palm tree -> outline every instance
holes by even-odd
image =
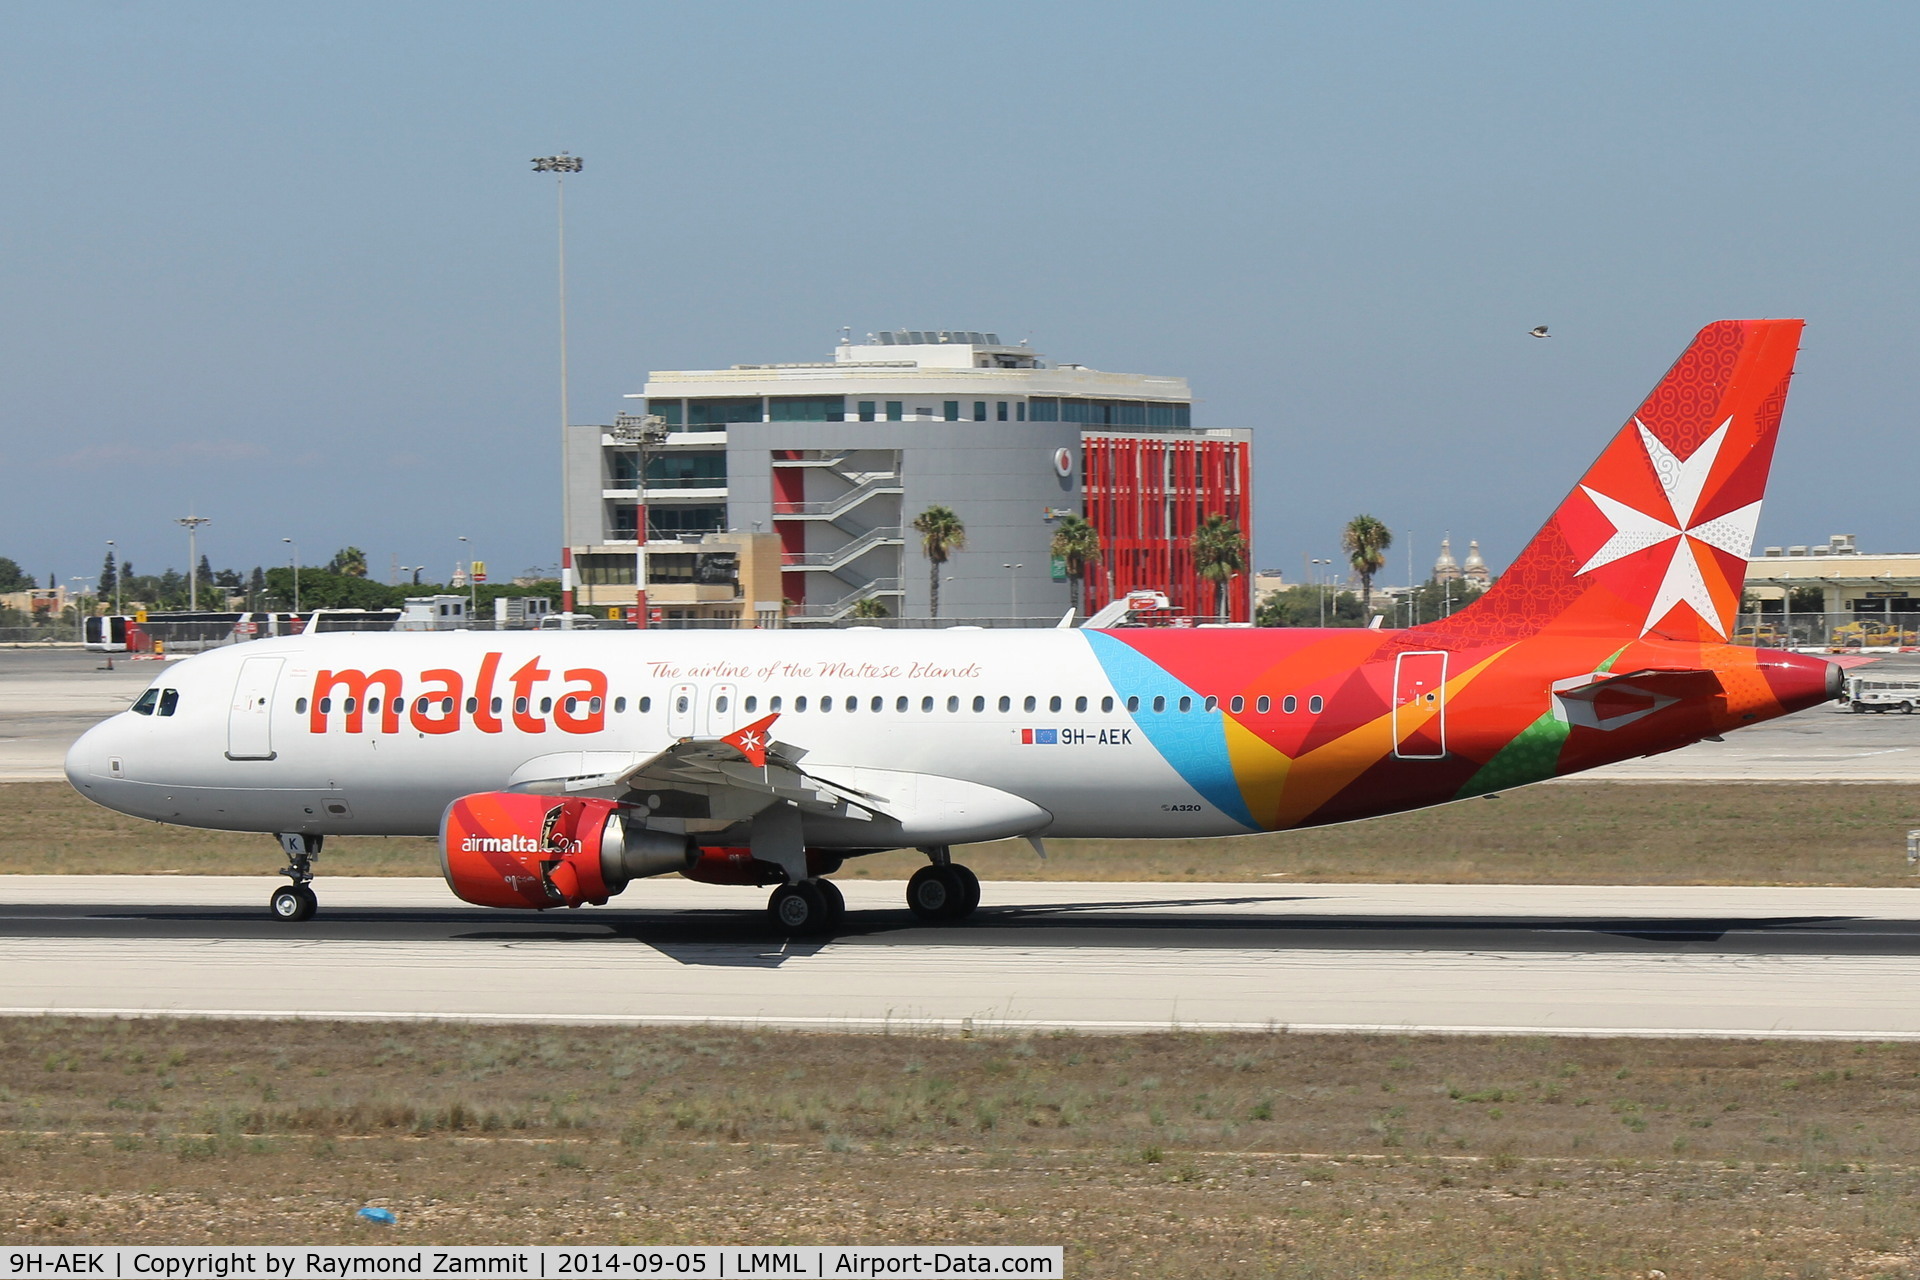
[[[921,535],[922,549],[929,561],[930,579],[930,617],[938,618],[940,571],[952,552],[964,549],[966,544],[965,525],[949,507],[937,504],[926,509],[912,521],[911,527]]]
[[[885,604],[875,597],[867,597],[857,602],[850,611],[849,616],[861,619],[885,618],[891,616]]]
[[[337,551],[328,566],[328,572],[363,578],[367,575],[368,566],[365,552],[358,547],[348,546]]]
[[[1101,559],[1102,549],[1099,531],[1079,514],[1068,514],[1059,518],[1051,542],[1050,553],[1064,562],[1070,585],[1075,612],[1081,611],[1084,592],[1084,578],[1089,567]]]
[[[1193,560],[1200,577],[1215,585],[1215,616],[1228,616],[1229,610],[1226,601],[1228,585],[1234,574],[1245,571],[1247,546],[1245,537],[1234,522],[1221,513],[1212,513],[1195,530],[1191,543]]]
[[[1371,580],[1385,565],[1385,553],[1392,545],[1392,531],[1382,522],[1369,514],[1360,514],[1349,521],[1342,533],[1342,545],[1353,571],[1360,576],[1363,588],[1363,615],[1370,614]]]

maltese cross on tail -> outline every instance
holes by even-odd
[[[1759,499],[1704,521],[1702,493],[1727,438],[1731,417],[1683,461],[1636,418],[1634,423],[1665,500],[1650,513],[1587,485],[1580,486],[1614,528],[1610,537],[1576,572],[1583,575],[1620,559],[1658,548],[1665,561],[1662,577],[1642,626],[1642,635],[1653,629],[1673,606],[1685,603],[1723,638],[1727,633],[1726,620],[1709,584],[1708,572],[1721,577],[1704,548],[1713,548],[1744,560],[1750,552],[1761,508]]]
[[[764,767],[767,749],[772,743],[771,726],[779,717],[780,713],[776,712],[725,736],[720,740],[738,749],[748,763],[756,767]]]

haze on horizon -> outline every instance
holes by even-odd
[[[217,568],[280,564],[292,536],[311,565],[353,542],[383,581],[394,558],[444,578],[468,537],[497,577],[556,562],[558,473],[553,188],[527,161],[565,148],[587,160],[567,189],[573,419],[610,421],[651,369],[826,358],[842,327],[991,329],[1062,361],[1190,378],[1198,424],[1256,429],[1256,562],[1298,576],[1303,557],[1336,555],[1340,523],[1367,510],[1401,534],[1384,581],[1425,574],[1445,529],[1502,568],[1700,325],[1721,317],[1802,315],[1810,322],[1758,541],[1780,545],[1857,532],[1863,550],[1916,550],[1914,393],[1917,13],[1901,4],[1692,6],[1100,4],[328,5],[77,3],[0,9],[0,110],[13,160],[1,191],[0,552],[39,576],[95,574],[110,538],[142,573],[186,565],[182,514],[211,516],[199,544]]]

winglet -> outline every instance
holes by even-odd
[[[771,727],[781,713],[775,712],[725,736],[721,740],[739,750],[748,763],[756,767],[764,767],[767,749],[772,740]]]

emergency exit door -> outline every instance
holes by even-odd
[[[1443,652],[1411,652],[1396,657],[1393,708],[1395,756],[1405,759],[1440,759],[1445,757],[1445,690],[1447,654]]]

